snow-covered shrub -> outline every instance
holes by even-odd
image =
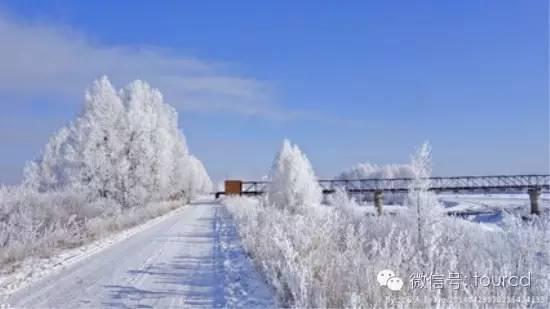
[[[173,201],[167,202],[150,203],[143,207],[127,209],[113,216],[104,215],[87,220],[85,229],[87,236],[91,239],[97,239],[115,232],[127,229],[138,224],[144,223],[148,220],[162,215],[181,206],[181,201]]]
[[[80,231],[85,217],[81,214],[87,211],[87,202],[81,195],[75,194],[58,192],[40,193],[19,187],[5,187],[0,189],[0,265],[4,262],[12,262],[28,255],[42,255],[47,254],[50,248],[58,246],[62,241],[66,247],[80,242]]]
[[[454,308],[461,305],[460,301],[467,301],[477,297],[479,303],[468,304],[468,308],[487,307],[483,299],[497,298],[526,299],[535,295],[546,302],[550,296],[550,220],[544,217],[527,224],[519,218],[510,219],[515,223],[490,229],[483,224],[475,223],[452,217],[443,217],[435,224],[425,226],[423,231],[424,239],[422,246],[418,244],[415,210],[411,209],[392,216],[362,216],[351,219],[349,213],[340,208],[321,206],[305,215],[295,214],[265,205],[261,202],[252,198],[232,197],[225,200],[228,209],[235,219],[245,248],[277,293],[281,307],[347,307],[351,302],[365,308],[376,307],[447,307]],[[471,281],[474,274],[482,276],[531,276],[530,287],[490,287],[474,286]],[[462,285],[457,290],[446,282],[441,289],[431,288],[431,281],[424,281],[424,288],[413,288],[411,283],[415,275],[429,277],[433,275],[448,277],[451,273],[460,274]],[[400,292],[392,294],[376,281],[377,273],[384,269],[391,269],[407,283]],[[507,305],[519,307],[534,306],[534,301]],[[394,305],[399,297],[406,297],[413,302]]]
[[[353,201],[348,194],[345,189],[341,188],[336,188],[334,193],[330,194],[327,199],[327,204],[336,207],[353,207]]]
[[[30,188],[43,192],[54,190],[77,190],[83,192],[92,201],[98,198],[107,198],[116,200],[125,207],[143,205],[150,201],[162,201],[181,194],[184,189],[188,195],[210,190],[210,181],[201,162],[189,154],[185,139],[178,127],[178,114],[172,107],[164,102],[161,93],[144,82],[136,80],[120,91],[116,91],[107,78],[104,77],[94,83],[90,90],[86,93],[84,109],[78,118],[51,138],[46,146],[40,159],[26,165],[24,183]]]
[[[289,141],[285,139],[278,154],[275,159],[269,174],[269,183],[267,187],[267,200],[269,204],[280,209],[286,209],[292,212],[300,212],[305,207],[313,206],[320,203],[322,198],[322,192],[314,173],[312,166],[307,158],[296,145],[292,145]]]
[[[334,207],[338,208],[343,214],[348,215],[350,219],[353,219],[360,215],[362,209],[358,208],[358,204],[353,198],[349,196],[345,189],[341,188],[336,188],[334,193],[328,195],[327,200],[327,204]]]
[[[27,258],[48,256],[60,249],[73,247],[120,230],[127,228],[163,214],[182,205],[182,201],[158,203],[150,203],[143,207],[131,208],[122,208],[115,200],[103,198],[90,202],[80,192],[64,191],[39,192],[20,186],[14,187],[0,187],[0,267]]]

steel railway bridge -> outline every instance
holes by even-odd
[[[532,213],[539,214],[538,200],[541,192],[550,190],[550,175],[531,174],[527,175],[507,175],[439,177],[421,178],[420,181],[410,178],[366,179],[348,180],[344,179],[326,180],[318,180],[324,194],[330,194],[341,188],[351,194],[373,193],[375,205],[381,209],[383,198],[383,192],[399,193],[417,189],[415,185],[423,182],[429,191],[437,192],[472,193],[478,192],[485,193],[509,193],[526,192],[530,195]],[[256,195],[262,195],[266,190],[267,181],[250,181],[229,180],[225,181],[225,192],[216,192],[216,196],[223,194]]]

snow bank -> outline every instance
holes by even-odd
[[[214,259],[217,263],[218,272],[222,275],[224,294],[224,302],[223,306],[229,308],[273,308],[278,307],[274,302],[274,294],[269,285],[265,283],[260,273],[256,271],[240,242],[238,233],[230,215],[225,208],[216,208],[214,223],[214,233],[216,240],[214,247]]]

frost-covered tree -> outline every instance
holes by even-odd
[[[28,187],[41,191],[51,189],[55,189],[59,184],[68,182],[66,171],[55,168],[65,164],[66,143],[69,136],[69,128],[63,128],[53,135],[49,140],[43,151],[42,158],[36,161],[28,162],[24,169],[24,179],[23,183]]]
[[[296,145],[292,145],[289,141],[285,139],[280,150],[275,159],[269,174],[270,182],[267,189],[267,200],[269,204],[281,209],[287,209],[293,212],[300,212],[303,208],[319,204],[322,199],[322,192],[314,173],[312,166],[307,158]]]
[[[90,90],[86,94],[84,112],[70,128],[70,135],[68,140],[65,144],[67,149],[64,155],[65,165],[58,166],[58,170],[65,171],[68,176],[66,183],[70,185],[85,185],[93,192],[97,192],[101,197],[119,199],[118,193],[121,180],[120,175],[126,173],[123,169],[125,159],[122,154],[124,150],[127,122],[125,117],[123,103],[116,91],[107,78],[104,77],[94,83]]]
[[[206,171],[202,162],[192,155],[187,157],[188,163],[188,171],[189,175],[185,178],[188,180],[185,185],[186,191],[194,195],[202,193],[209,193],[212,191],[213,187],[212,183]]]
[[[125,206],[139,205],[152,201],[164,200],[180,195],[183,190],[189,195],[208,189],[209,178],[201,162],[189,154],[184,136],[178,128],[178,116],[176,111],[163,101],[161,92],[138,80],[131,83],[124,89],[116,91],[107,78],[103,77],[94,83],[86,93],[84,109],[78,118],[51,138],[40,159],[29,163],[25,170],[25,184],[39,191],[48,191],[54,189],[66,189],[79,190],[86,193],[90,199],[103,198],[113,199]],[[199,184],[189,187],[188,183]]]
[[[129,197],[139,200],[149,199],[160,200],[170,196],[172,190],[169,186],[171,173],[177,160],[184,160],[185,157],[173,157],[175,144],[180,143],[181,152],[182,156],[187,156],[187,148],[181,135],[177,134],[177,114],[172,108],[164,103],[161,93],[157,89],[153,89],[147,84],[139,80],[133,82],[119,93],[127,104],[128,132],[128,141],[126,147],[130,180],[126,180],[131,184],[128,188]]]
[[[434,193],[429,191],[431,184],[430,178],[432,171],[431,146],[428,142],[425,142],[416,152],[411,158],[411,166],[414,177],[409,188],[408,199],[408,205],[416,212],[417,226],[417,230],[419,242],[423,242],[423,230],[426,225],[434,222],[442,213],[441,207]]]

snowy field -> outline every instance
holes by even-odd
[[[436,194],[437,199],[446,212],[462,214],[473,213],[469,216],[463,215],[466,219],[478,222],[497,223],[502,220],[502,213],[521,215],[526,216],[530,214],[530,201],[527,193],[503,194],[444,194]],[[375,215],[377,212],[373,202],[362,202],[356,211],[360,213]],[[383,205],[384,212],[391,214],[406,210],[402,202],[395,204]],[[542,212],[550,212],[550,194],[542,194],[539,200],[539,206]]]
[[[524,210],[529,211],[530,207],[530,201],[527,193],[518,193],[516,194],[439,194],[438,197],[446,208],[456,210],[485,210],[496,209],[519,210]],[[541,194],[539,201],[539,206],[543,209],[548,209],[550,206],[550,194]]]
[[[480,212],[484,214],[467,216],[466,219],[476,222],[495,223],[501,223],[504,214],[511,214],[521,216],[529,216],[531,207],[528,194],[442,194],[438,196],[441,203],[448,211],[461,213],[476,212]],[[542,213],[550,214],[550,196],[544,193],[539,199],[539,207]]]

